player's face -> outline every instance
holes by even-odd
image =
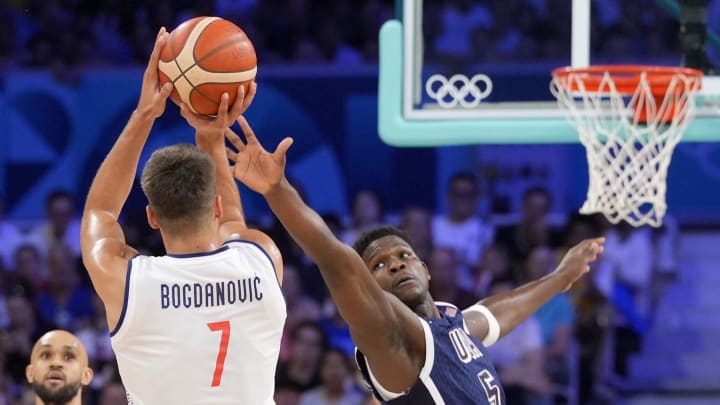
[[[413,307],[424,299],[428,291],[429,273],[426,266],[415,254],[412,248],[401,238],[393,235],[389,235],[378,239],[369,244],[362,256],[368,268],[382,288],[386,291],[393,294],[409,306]]]
[[[63,404],[70,402],[78,394],[81,387],[90,383],[93,371],[88,368],[87,354],[79,341],[72,335],[66,332],[54,331],[48,333],[41,338],[33,349],[31,356],[31,364],[27,366],[26,375],[28,382],[32,384],[34,391],[44,403]]]

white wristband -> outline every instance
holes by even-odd
[[[480,304],[476,304],[471,307],[467,310],[474,310],[480,312],[486,318],[488,325],[488,330],[486,335],[483,339],[482,342],[485,347],[488,347],[496,343],[500,336],[500,332],[501,332],[499,323],[495,317],[488,308]]]

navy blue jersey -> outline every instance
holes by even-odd
[[[426,347],[426,359],[418,380],[406,394],[390,400],[385,400],[379,393],[376,380],[372,377],[364,356],[360,351],[356,351],[356,359],[363,376],[375,395],[383,404],[396,405],[505,405],[505,398],[496,372],[484,346],[480,340],[467,333],[461,312],[456,307],[437,304],[442,317],[438,319],[420,318],[425,333]]]

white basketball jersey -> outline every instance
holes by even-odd
[[[258,245],[245,241],[230,241],[214,252],[194,255],[171,255],[159,257],[137,256],[130,261],[127,274],[124,306],[117,327],[111,333],[111,340],[130,405],[187,404],[235,404],[264,405],[273,404],[274,378],[286,312],[285,302],[270,258]]]

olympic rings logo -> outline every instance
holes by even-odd
[[[459,103],[462,107],[469,108],[475,107],[492,93],[492,80],[485,74],[477,74],[470,78],[461,74],[456,74],[448,79],[444,76],[440,74],[434,74],[426,82],[426,91],[429,96],[437,101],[440,106],[444,108],[455,108]],[[477,84],[483,82],[483,89]]]

